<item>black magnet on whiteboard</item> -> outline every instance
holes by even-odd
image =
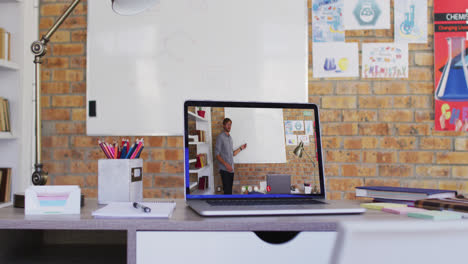
[[[94,100],[90,101],[89,102],[89,108],[88,106],[89,112],[88,112],[89,117],[96,117],[96,101]]]

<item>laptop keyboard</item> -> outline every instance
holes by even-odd
[[[207,203],[213,206],[245,206],[268,205],[287,205],[310,204],[323,204],[325,203],[320,201],[309,199],[293,199],[295,200],[287,199],[275,199],[267,200],[269,199],[263,200],[253,200],[231,199],[227,199],[225,200],[206,200]]]

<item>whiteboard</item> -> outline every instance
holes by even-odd
[[[243,108],[225,108],[225,117],[232,119],[232,125],[230,134],[233,141],[233,148],[235,149],[247,142],[247,148],[234,157],[234,163],[286,163],[285,139],[283,125],[283,109]]]
[[[112,11],[110,1],[88,1],[87,72],[87,101],[96,101],[96,117],[89,117],[89,104],[87,110],[87,135],[183,135],[183,102],[188,99],[211,100],[289,102],[307,102],[307,0],[160,0],[153,8],[135,16],[119,16]]]

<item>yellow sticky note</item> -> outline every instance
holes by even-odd
[[[363,203],[359,206],[369,209],[378,210],[382,210],[382,208],[392,208],[403,207],[407,207],[407,205],[406,204],[388,203]]]

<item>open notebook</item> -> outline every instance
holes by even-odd
[[[110,203],[104,207],[97,210],[93,211],[92,216],[96,218],[169,218],[172,214],[175,208],[176,203],[172,201],[162,202],[145,202],[139,203],[151,209],[151,212],[146,213],[140,208],[134,208],[132,202],[116,202]]]

